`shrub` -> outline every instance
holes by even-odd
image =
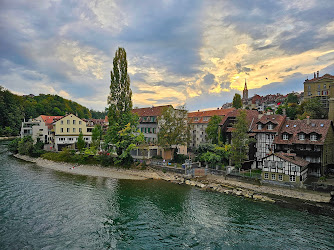
[[[16,154],[18,153],[18,144],[21,140],[21,138],[17,138],[15,139],[8,144],[8,150],[13,153]]]
[[[18,152],[23,155],[31,155],[31,154],[33,150],[33,140],[31,136],[26,136],[20,140],[18,144]]]

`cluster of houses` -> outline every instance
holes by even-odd
[[[318,91],[319,86],[329,90],[321,93],[327,96],[322,100],[328,100],[324,107],[329,109],[329,119],[318,119],[290,120],[284,115],[273,114],[272,112],[265,113],[260,109],[245,109],[248,128],[248,135],[256,140],[249,147],[248,159],[244,164],[244,168],[262,169],[262,177],[264,181],[273,182],[289,182],[297,184],[304,182],[310,176],[319,177],[325,174],[328,168],[334,167],[334,128],[333,124],[334,118],[334,76],[326,74],[322,77],[317,76],[313,79],[304,81],[304,85],[308,98],[312,97],[311,90]],[[105,131],[108,126],[108,118],[102,119],[81,119],[72,113],[65,116],[49,116],[43,115],[22,123],[21,136],[31,135],[35,141],[38,138],[45,143],[46,149],[59,151],[64,147],[74,148],[81,131],[87,144],[91,143],[92,131],[95,125],[100,124]],[[224,139],[224,143],[231,144],[233,126],[240,111],[233,108],[219,108],[215,110],[199,111],[188,113],[188,122],[191,128],[190,141],[188,146],[174,145],[178,154],[187,154],[189,149],[194,150],[201,144],[210,142],[207,137],[206,130],[211,117],[216,116],[222,117],[219,126],[219,132]],[[146,144],[130,152],[134,158],[150,158],[159,155],[166,159],[172,159],[171,151],[166,151],[158,145],[159,119],[164,109],[173,107],[170,105],[133,109],[132,112],[139,115],[139,131],[144,134]],[[277,105],[282,101],[280,96],[272,95],[269,99]],[[243,100],[246,104],[249,100],[247,86],[245,82],[245,89],[243,93]],[[260,100],[256,95],[254,100]]]

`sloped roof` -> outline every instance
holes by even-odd
[[[326,78],[329,79],[334,79],[334,76],[329,74],[326,74],[321,77],[316,78],[318,77],[316,77],[312,79],[308,80],[305,80],[305,84],[307,82],[315,82]]]
[[[253,122],[251,130],[253,132],[279,132],[285,120],[286,116],[285,116],[277,114],[273,115],[263,115],[262,117],[258,118]],[[259,130],[257,125],[260,123],[264,125],[265,125],[269,123],[272,123],[276,125],[272,130],[268,130],[266,126]]]
[[[256,110],[243,110],[246,111],[246,118],[248,125],[249,126],[253,124],[256,120],[259,114],[260,113]],[[229,118],[235,118],[239,115],[239,111],[241,110],[234,110],[230,112],[225,116],[224,117],[221,122],[220,125],[224,125],[228,119]]]
[[[300,157],[296,156],[296,154],[287,153],[281,152],[276,152],[278,153],[274,153],[274,155],[286,161],[290,162],[303,168],[307,167],[309,163],[309,162],[305,160]],[[266,157],[265,158],[269,157],[273,154],[270,155]]]
[[[141,117],[152,116],[160,116],[165,108],[172,107],[174,107],[171,105],[165,105],[161,106],[155,106],[144,108],[132,109],[132,113],[136,113],[137,114]]]
[[[210,118],[211,117],[215,115],[220,116],[225,116],[232,111],[236,109],[234,108],[228,108],[226,109],[221,109],[202,111],[192,112],[188,113],[188,118],[190,118],[190,123],[208,123]],[[209,119],[205,120],[203,118],[205,117],[209,117]],[[198,117],[197,121],[193,120]]]
[[[48,128],[52,127],[52,123],[56,120],[58,120],[64,117],[62,116],[54,116],[40,115],[40,116],[43,120],[45,122],[46,126],[50,127]]]
[[[310,119],[308,124],[307,119],[302,120],[285,120],[280,131],[279,132],[278,136],[274,138],[274,143],[279,144],[319,144],[319,145],[323,144],[326,138],[328,131],[330,128],[332,123],[331,120],[325,119]],[[312,141],[308,139],[302,140],[302,141],[298,139],[298,133],[304,133],[308,135],[312,133],[315,133],[322,136],[316,141]],[[289,134],[290,136],[288,140],[283,140],[281,135],[285,133]]]

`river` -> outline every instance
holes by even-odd
[[[334,218],[309,212],[285,208],[269,203],[257,202],[243,198],[217,193],[208,192],[187,186],[152,180],[139,181],[89,177],[73,175],[39,167],[34,164],[21,161],[11,156],[6,149],[7,142],[0,142],[0,249],[77,249],[81,248],[92,249],[183,249],[187,248],[204,249],[257,249],[261,248],[272,249],[334,249]]]

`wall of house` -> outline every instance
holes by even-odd
[[[192,125],[191,134],[191,142],[190,146],[193,147],[197,148],[200,144],[208,142],[207,141],[207,135],[205,131],[207,127],[207,124],[194,124]]]
[[[322,155],[322,174],[324,174],[326,170],[329,165],[334,165],[334,134],[333,127],[331,126],[328,131],[327,136],[324,143]]]
[[[79,118],[74,115],[69,115],[57,121],[54,126],[54,131],[56,136],[62,136],[66,135],[67,136],[74,135],[78,136],[80,133],[80,128],[84,136],[90,136],[93,134],[87,130],[92,129],[92,128],[86,126],[86,122],[85,122]]]
[[[257,161],[260,161],[270,153],[269,147],[270,148],[271,148],[273,152],[274,148],[273,144],[274,136],[276,136],[272,133],[257,133],[256,138],[256,148],[257,152],[256,153],[256,157]]]
[[[153,143],[157,142],[158,136],[157,137],[158,131],[158,124],[156,123],[140,123],[138,126],[139,131],[143,133],[146,141],[149,142],[153,142]],[[145,131],[146,129],[146,133]]]

